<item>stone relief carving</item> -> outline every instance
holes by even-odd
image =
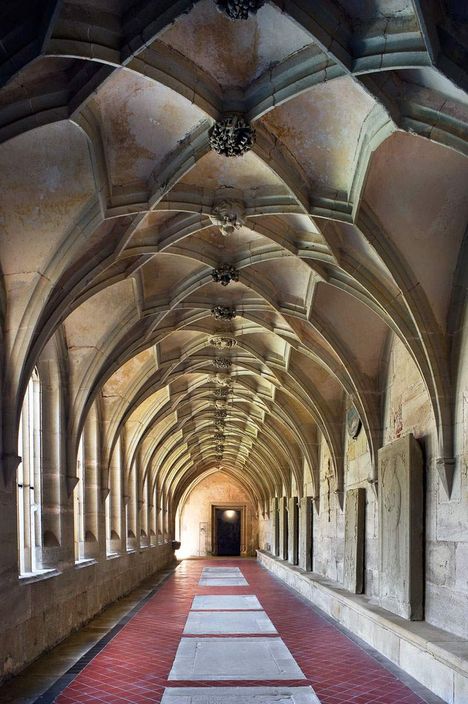
[[[216,399],[215,402],[215,408],[219,410],[223,410],[225,408],[227,399],[225,398],[221,398],[223,399]]]
[[[256,136],[255,129],[251,127],[242,115],[233,114],[227,116],[223,119],[214,123],[208,132],[210,146],[214,151],[223,156],[230,157],[234,157],[241,156],[251,150],[255,142]]]
[[[215,398],[226,399],[229,394],[231,393],[231,389],[226,386],[225,384],[224,388],[218,389],[215,390],[214,395],[215,393]]]
[[[219,227],[223,236],[229,236],[236,230],[241,228],[246,223],[245,210],[245,206],[240,200],[222,200],[214,206],[212,215],[209,216],[214,225]]]
[[[231,320],[236,317],[237,313],[236,314],[236,309],[230,306],[217,305],[212,307],[211,314],[218,320]]]
[[[224,409],[219,409],[215,411],[215,418],[220,419],[225,419],[227,416],[227,411]]]
[[[232,360],[226,357],[221,357],[213,359],[213,364],[216,368],[221,369],[229,369],[232,365]]]
[[[210,376],[210,379],[220,386],[225,387],[230,386],[233,382],[233,381],[229,374],[221,372],[216,373]]]
[[[218,335],[215,334],[209,338],[209,345],[215,347],[219,349],[229,349],[234,347],[237,345],[237,341],[235,338],[227,336],[222,334]]]
[[[225,440],[225,437],[224,433],[216,432],[214,435],[214,440],[217,441],[222,442],[222,444]]]
[[[211,275],[214,282],[219,283],[223,286],[227,286],[231,281],[235,282],[239,282],[239,274],[237,270],[234,266],[230,265],[222,265],[212,270]]]
[[[231,20],[245,20],[249,18],[249,14],[255,14],[264,4],[264,0],[215,0],[217,6],[220,11],[225,13]]]

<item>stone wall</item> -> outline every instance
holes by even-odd
[[[238,506],[245,506],[245,531],[244,550],[244,554],[253,556],[258,545],[258,522],[256,516],[256,507],[251,497],[231,476],[222,472],[217,472],[206,477],[191,491],[179,513],[178,522],[178,534],[181,544],[181,549],[177,553],[177,557],[194,556],[206,556],[212,554],[212,505],[234,504]]]
[[[1,594],[0,615],[0,681],[17,672],[92,618],[108,605],[132,590],[145,578],[166,567],[174,560],[172,545],[168,543],[97,561],[87,561],[64,570],[28,579],[20,579]]]
[[[439,478],[435,460],[437,444],[434,418],[428,394],[418,369],[401,341],[395,336],[389,341],[383,387],[383,446],[412,432],[422,447],[424,464],[425,540],[425,619],[430,623],[464,637],[468,637],[468,531],[466,519],[468,512],[468,363],[468,333],[466,324],[460,352],[460,362],[464,367],[459,379],[455,420],[456,432],[456,465],[452,495],[449,500]],[[343,585],[344,541],[345,522],[338,495],[334,493],[334,483],[328,446],[322,437],[319,456],[320,489],[319,512],[313,507],[313,572]],[[355,440],[346,435],[345,456],[344,491],[363,487],[366,491],[365,522],[364,592],[377,603],[379,592],[378,499],[369,479],[373,476],[371,459],[365,434],[362,430]],[[264,548],[271,534],[271,518],[260,519],[260,547]],[[303,495],[313,497],[313,490],[309,476],[305,472]]]

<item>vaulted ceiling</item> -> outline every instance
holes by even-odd
[[[300,490],[304,470],[310,472],[317,494],[318,440],[324,436],[331,453],[338,492],[343,487],[344,409],[352,402],[361,416],[373,462],[382,440],[382,383],[388,334],[399,335],[418,367],[430,395],[438,435],[441,478],[449,491],[457,333],[467,261],[463,241],[468,212],[466,12],[462,3],[410,0],[277,0],[263,4],[246,19],[231,19],[214,0],[186,1],[65,0],[61,2],[16,2],[6,5],[0,44],[0,261],[4,283],[4,407],[6,436],[15,437],[20,399],[33,366],[54,346],[61,360],[69,425],[69,458],[73,458],[88,411],[98,402],[102,421],[104,467],[121,439],[128,470],[137,458],[169,498],[177,501],[196,478],[220,465],[243,483],[262,506],[289,487],[293,476]],[[218,155],[209,139],[213,125],[234,113],[256,132],[253,147],[241,156]]]

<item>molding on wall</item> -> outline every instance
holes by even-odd
[[[351,594],[342,587],[314,573],[310,573],[259,550],[256,557],[261,564],[308,600],[402,669],[448,704],[466,704],[468,700],[468,640],[433,626],[424,621],[408,621],[385,610],[370,601],[368,596]]]

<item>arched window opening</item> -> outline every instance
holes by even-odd
[[[32,374],[28,384],[21,413],[18,439],[19,449],[19,454],[22,458],[17,470],[17,502],[18,536],[19,568],[20,576],[35,572],[40,569],[41,531],[42,437],[40,377],[36,368]]]
[[[76,475],[78,480],[74,492],[74,530],[75,562],[85,559],[85,509],[84,505],[85,497],[85,473],[84,469],[85,463],[84,444],[82,435],[79,445],[77,458]]]

